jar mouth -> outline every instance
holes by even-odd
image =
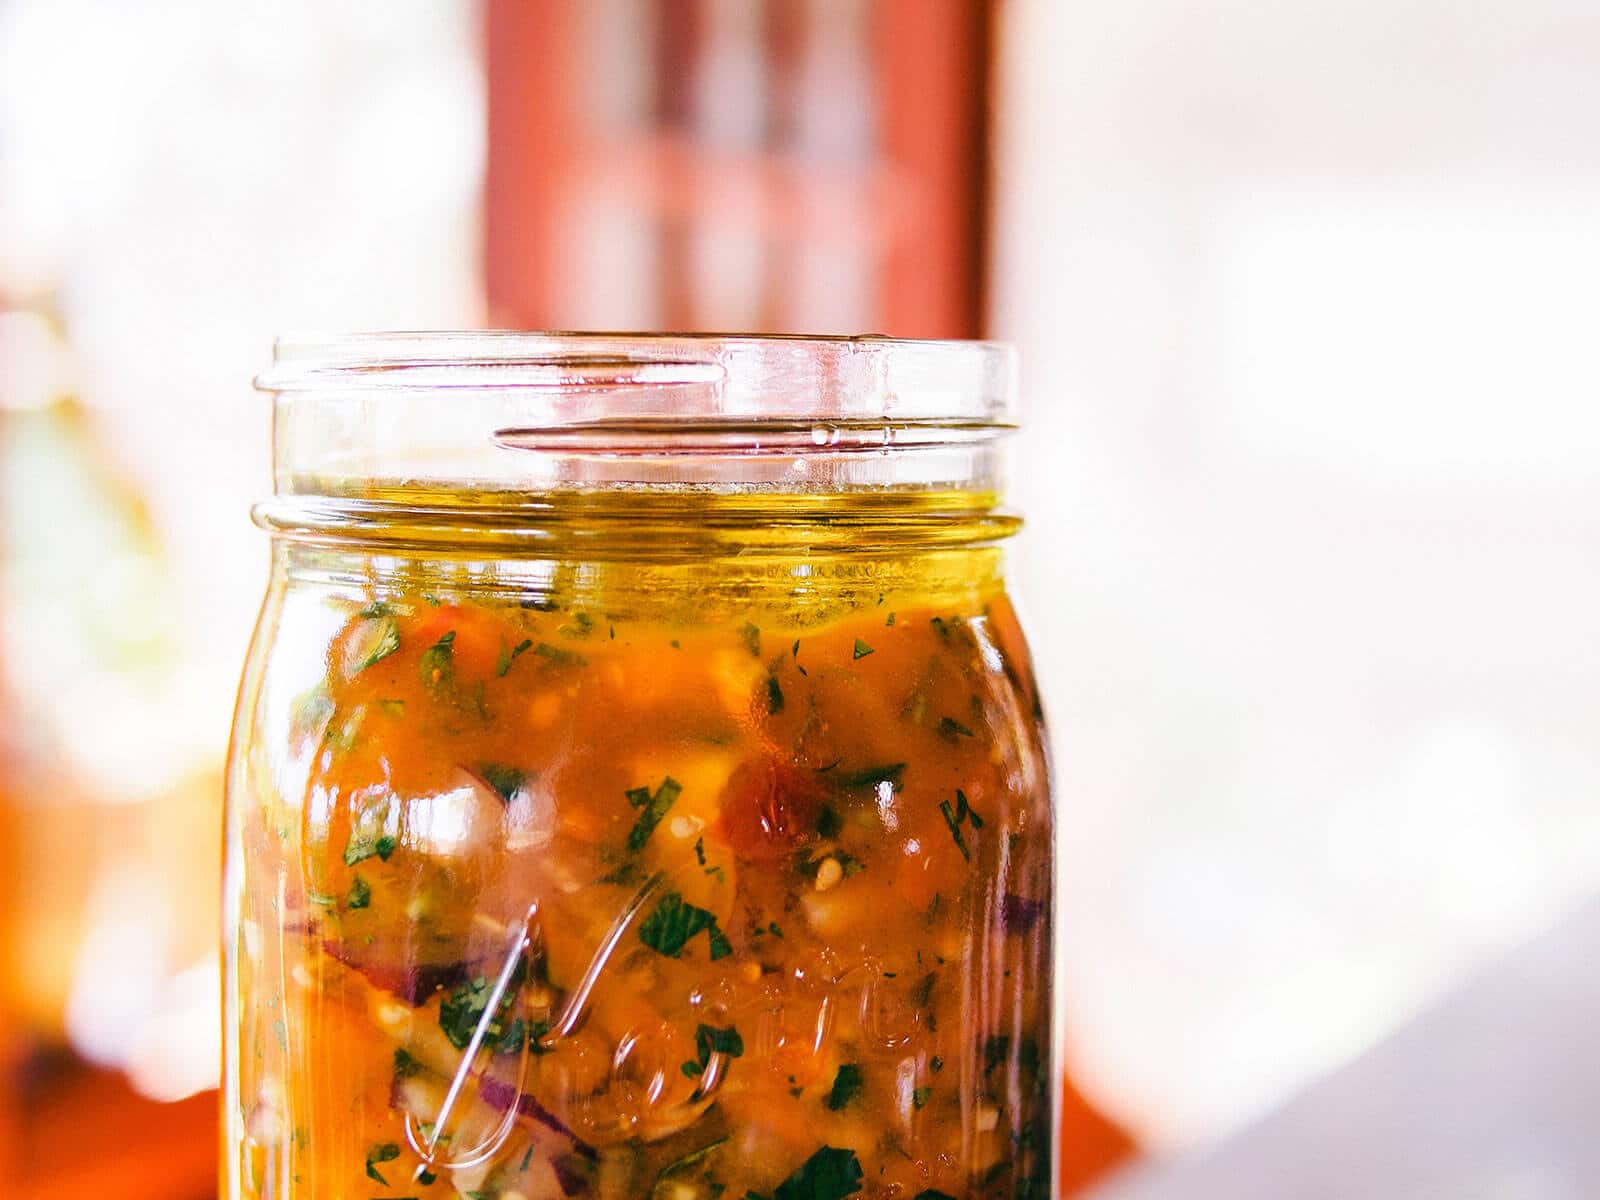
[[[547,333],[503,330],[290,335],[277,339],[272,363],[254,382],[274,396],[275,474],[279,496],[403,495],[445,491],[506,507],[507,498],[598,486],[820,494],[892,489],[947,490],[997,495],[1000,482],[999,442],[1017,429],[1015,352],[998,342],[729,334]]]
[[[557,427],[608,420],[678,426],[701,422],[890,419],[928,427],[950,422],[960,438],[988,425],[1003,433],[1014,427],[1014,350],[999,342],[892,339],[885,337],[763,336],[739,334],[661,334],[443,331],[281,336],[275,343],[273,363],[254,380],[258,388],[280,394],[463,393],[522,393],[531,414],[545,414]],[[582,416],[565,420],[557,402],[563,397],[584,399]]]

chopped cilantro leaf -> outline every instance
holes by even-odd
[[[583,656],[573,652],[541,641],[533,649],[533,653],[561,666],[578,666],[585,665],[587,661]]]
[[[887,614],[885,625],[892,628],[895,624],[896,614],[892,611]]]
[[[357,874],[353,879],[346,903],[348,909],[361,909],[369,906],[371,897],[371,889],[369,884]]]
[[[436,695],[449,687],[453,680],[453,646],[456,634],[452,629],[443,635],[421,655],[419,662],[419,674],[425,686]]]
[[[702,931],[708,931],[711,958],[715,961],[732,953],[731,945],[718,927],[714,916],[709,911],[685,902],[679,892],[668,892],[639,926],[638,935],[643,943],[664,956],[678,958],[689,940]]]
[[[701,1162],[717,1149],[729,1141],[729,1136],[724,1136],[698,1149],[687,1154],[663,1167],[658,1174],[658,1180],[667,1176],[684,1170]]]
[[[695,841],[694,850],[698,863],[703,868],[706,864],[706,858],[704,850],[704,840],[702,836]]]
[[[910,998],[917,1007],[922,1008],[928,1006],[936,980],[936,973],[928,973],[910,993]]]
[[[461,984],[440,1002],[439,1027],[457,1050],[466,1050],[483,1019],[493,988],[488,980],[481,976]],[[517,1019],[502,1027],[502,1020],[509,1010],[510,997],[502,998],[499,1012],[486,1029],[485,1043],[497,1054],[511,1053],[520,1049],[526,1034],[523,1020]]]
[[[638,853],[648,841],[655,829],[681,793],[681,786],[668,775],[644,806],[627,839],[627,848],[630,853]],[[627,795],[630,805],[634,803],[640,789],[630,789]]]
[[[863,1171],[853,1150],[835,1148],[825,1145],[818,1150],[797,1170],[774,1190],[774,1200],[841,1200],[860,1191]]]
[[[756,625],[747,622],[741,631],[744,644],[752,656],[760,657],[761,630]]]
[[[970,861],[971,854],[961,831],[963,823],[969,824],[974,831],[981,830],[984,822],[977,812],[971,808],[964,791],[956,789],[957,804],[953,808],[948,800],[940,800],[940,811],[963,858]]]
[[[800,640],[796,639],[793,644],[791,650],[792,657],[797,657],[800,646]]]
[[[516,767],[493,763],[482,763],[479,768],[479,774],[508,804],[526,779],[526,773]]]
[[[372,831],[352,831],[343,856],[344,865],[353,866],[375,856],[386,862],[393,853],[397,845],[396,839],[391,835],[386,834],[374,836]]]
[[[699,1077],[708,1065],[713,1052],[732,1058],[742,1057],[745,1043],[735,1027],[722,1028],[699,1024],[696,1033],[697,1060],[683,1062],[681,1069],[686,1076]]]
[[[942,1071],[944,1064],[943,1057],[935,1055],[930,1059],[929,1064],[931,1070],[936,1073]]]
[[[395,1075],[399,1078],[408,1078],[414,1076],[423,1069],[421,1064],[408,1052],[402,1048],[397,1048],[394,1052],[393,1060]]]
[[[858,771],[845,773],[835,777],[837,785],[842,788],[850,788],[874,786],[884,782],[898,786],[906,766],[905,762],[867,767]]]
[[[396,1143],[383,1143],[372,1147],[368,1150],[366,1158],[366,1175],[383,1186],[389,1186],[386,1179],[376,1168],[376,1164],[393,1161],[400,1156],[400,1149]]]
[[[921,1110],[931,1097],[934,1088],[925,1085],[914,1089],[912,1093],[912,1098],[914,1109]]]
[[[864,1085],[864,1078],[860,1065],[853,1063],[845,1063],[839,1067],[829,1094],[825,1101],[826,1105],[830,1110],[838,1111],[844,1108],[861,1093]]]
[[[768,713],[774,715],[782,711],[785,704],[785,697],[776,675],[769,675],[766,684]]]
[[[949,716],[940,718],[938,729],[939,734],[948,740],[954,741],[958,737],[971,737],[975,736],[972,730]]]
[[[374,613],[357,628],[347,645],[345,656],[347,675],[353,676],[395,653],[400,648],[400,638],[398,625],[392,617]]]
[[[853,655],[853,659],[858,660],[874,653],[874,649],[858,637],[854,640]]]
[[[497,663],[496,670],[497,676],[504,677],[509,671],[516,658],[533,647],[532,639],[524,639],[515,646],[510,648],[502,647]]]

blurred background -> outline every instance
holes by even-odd
[[[12,1196],[199,1198],[213,1195],[218,787],[235,683],[267,562],[247,507],[270,489],[267,402],[248,387],[278,330],[467,327],[728,329],[1010,338],[1021,346],[1031,433],[1018,443],[1014,501],[1030,519],[1014,567],[1051,707],[1064,830],[1065,1190],[1109,1198],[1451,1197],[1550,1200],[1600,1195],[1600,1034],[1600,902],[1600,416],[1595,338],[1600,272],[1600,11],[1591,0],[1115,0],[283,0],[243,3],[0,0],[0,1070],[0,1157]]]

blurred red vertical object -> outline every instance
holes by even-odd
[[[665,0],[627,5],[556,0],[486,0],[489,115],[485,247],[489,310],[494,323],[532,328],[607,327],[640,323],[687,330],[734,327],[764,332],[881,332],[900,336],[963,337],[981,333],[988,89],[994,0]],[[650,47],[627,68],[601,60],[599,32]],[[619,121],[603,98],[642,81],[647,110]],[[649,80],[623,81],[626,69],[649,71]]]
[[[961,0],[882,0],[875,6],[883,77],[883,140],[888,156],[918,182],[909,228],[901,230],[886,258],[882,302],[886,330],[911,336],[952,337],[977,335],[982,323],[988,148],[988,96],[992,59],[992,5]]]
[[[536,5],[519,0],[491,0],[486,6],[485,48],[488,83],[488,123],[491,143],[486,168],[486,285],[493,312],[518,315],[546,312],[545,298],[552,282],[539,266],[552,260],[552,241],[559,236],[559,210],[551,180],[570,160],[570,141],[580,133],[575,112],[576,74],[583,66],[576,53],[584,6],[577,0],[544,0]]]

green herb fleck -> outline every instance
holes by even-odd
[[[425,686],[435,695],[447,689],[453,683],[453,648],[456,632],[452,629],[442,636],[421,655],[419,662],[419,674]]]
[[[642,942],[665,957],[676,958],[680,956],[688,941],[702,931],[707,931],[712,960],[717,960],[732,953],[732,947],[718,927],[713,914],[706,910],[685,902],[679,892],[669,892],[664,895],[652,911],[639,925],[638,936]]]
[[[564,666],[580,666],[587,664],[587,659],[576,653],[541,641],[533,649],[533,653],[557,665]]]
[[[437,1179],[437,1175],[423,1167],[418,1173],[416,1177],[417,1182],[425,1186],[431,1186]]]
[[[796,639],[792,645],[791,652],[792,657],[797,657],[800,646],[800,640]]]
[[[949,716],[945,716],[940,719],[938,726],[938,733],[947,740],[954,741],[959,737],[965,737],[970,738],[975,736],[972,730]]]
[[[466,1049],[481,1023],[493,989],[488,980],[481,976],[458,985],[440,1004],[439,1025],[453,1046],[460,1051]],[[520,1049],[527,1032],[520,1018],[505,1025],[501,1024],[510,1009],[511,997],[503,997],[499,1011],[487,1027],[485,1042],[497,1054],[511,1053]]]
[[[912,1093],[912,1098],[914,1109],[921,1110],[926,1104],[931,1097],[933,1090],[932,1086],[922,1086],[914,1089]]]
[[[687,1169],[703,1161],[716,1150],[730,1140],[729,1136],[725,1136],[685,1155],[662,1168],[657,1176],[658,1180]]]
[[[741,631],[744,644],[752,656],[760,657],[761,632],[758,626],[747,622]]]
[[[496,670],[497,676],[504,677],[509,671],[516,658],[533,647],[532,639],[524,639],[515,646],[509,648],[502,646],[497,663]]]
[[[708,1065],[713,1052],[732,1058],[742,1057],[745,1043],[735,1027],[723,1028],[699,1024],[696,1033],[697,1060],[685,1061],[681,1066],[682,1073],[691,1078],[699,1077]]]
[[[707,861],[704,850],[704,838],[697,838],[694,849],[699,866],[704,867]]]
[[[842,820],[836,810],[830,805],[824,805],[819,815],[817,823],[817,831],[819,836],[825,839],[832,839],[838,836],[842,828]]]
[[[841,1200],[860,1191],[863,1171],[853,1150],[829,1147],[825,1145],[812,1155],[802,1166],[774,1190],[774,1200]]]
[[[397,846],[396,838],[389,834],[375,835],[370,829],[353,831],[343,855],[344,864],[352,867],[374,856],[387,863]]]
[[[853,655],[853,659],[859,660],[874,653],[874,649],[858,637],[854,640]]]
[[[417,1074],[423,1069],[422,1064],[403,1048],[396,1048],[393,1057],[394,1071],[397,1078],[409,1078]]]
[[[873,787],[885,782],[898,786],[906,766],[904,762],[869,767],[853,772],[846,773],[835,777],[837,785],[842,788]]]
[[[628,853],[638,853],[648,841],[656,828],[681,793],[681,785],[668,775],[652,796],[646,789],[630,789],[626,795],[631,806],[643,808],[627,839]],[[648,801],[642,804],[637,801],[641,790],[648,795]]]
[[[974,831],[982,830],[983,820],[976,811],[971,808],[963,790],[956,789],[957,803],[953,808],[948,800],[940,800],[940,810],[954,840],[964,859],[970,861],[971,854],[962,833],[961,828],[964,823],[969,824]]]
[[[827,1107],[833,1111],[840,1111],[859,1095],[864,1085],[864,1077],[860,1065],[853,1063],[845,1063],[839,1067],[829,1094],[825,1101]]]
[[[479,774],[508,804],[526,780],[526,773],[516,767],[493,763],[484,763],[479,765]]]
[[[895,613],[892,611],[887,614],[885,625],[888,627],[894,627],[896,618]]]
[[[387,1180],[376,1168],[376,1164],[393,1161],[400,1156],[399,1146],[394,1143],[384,1143],[370,1147],[366,1157],[366,1175],[383,1186],[389,1186]]]
[[[942,1071],[945,1062],[941,1056],[935,1055],[930,1060],[929,1065],[931,1070],[935,1073]]]
[[[308,889],[307,898],[310,903],[321,907],[332,908],[336,903],[336,896]]]
[[[368,908],[371,898],[371,886],[357,874],[353,879],[346,903],[349,910]]]
[[[920,1008],[925,1008],[929,1003],[936,980],[936,973],[928,973],[910,993],[910,998],[913,1004]]]
[[[395,653],[400,647],[399,627],[391,616],[374,614],[369,619],[365,619],[354,633],[346,648],[345,659],[347,675],[354,676]]]
[[[785,697],[776,675],[769,675],[766,683],[768,714],[774,715],[782,711],[785,704]]]

